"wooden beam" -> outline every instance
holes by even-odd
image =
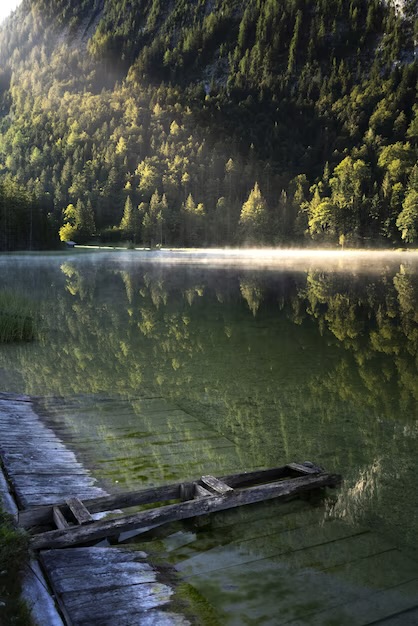
[[[195,483],[195,491],[194,496],[195,498],[213,496],[213,492],[210,491],[206,489],[202,486],[197,483]]]
[[[231,494],[235,491],[231,487],[224,482],[210,475],[205,475],[201,477],[201,481],[203,485],[207,487],[214,493],[220,495],[226,495]]]
[[[103,496],[91,499],[82,499],[83,503],[90,513],[95,513],[127,508],[145,504],[159,503],[180,498],[179,483],[108,496]],[[294,475],[294,470],[287,465],[265,470],[258,470],[250,472],[244,472],[220,477],[219,479],[233,488],[253,485],[259,483],[277,480]],[[19,526],[26,529],[40,525],[50,524],[52,520],[52,506],[43,506],[41,507],[34,507],[19,512]],[[314,468],[314,472],[306,472],[313,475],[321,472],[320,468]],[[66,506],[63,502],[56,505],[62,505],[62,509],[66,514]],[[182,484],[192,486],[195,480]]]
[[[179,498],[182,502],[192,500],[194,496],[194,483],[181,483],[179,487],[178,492],[177,498]]]
[[[213,496],[165,506],[109,520],[99,520],[87,525],[79,526],[66,529],[51,531],[35,536],[31,539],[31,547],[36,550],[72,546],[98,540],[119,533],[150,526],[157,526],[171,522],[194,517],[239,506],[276,498],[285,499],[313,489],[340,484],[341,476],[324,473],[316,476],[304,476],[300,477],[234,491],[232,495]]]
[[[294,463],[288,463],[286,467],[291,470],[301,475],[308,475],[320,473],[323,469],[310,463],[304,464],[297,463],[293,462]]]
[[[79,499],[75,497],[71,497],[66,500],[66,503],[76,519],[79,525],[81,525],[93,522],[94,520],[90,513],[83,503]]]
[[[53,511],[52,514],[53,516],[53,520],[57,528],[60,529],[68,528],[70,526],[65,517],[61,511],[59,507],[53,507]]]

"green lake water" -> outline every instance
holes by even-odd
[[[415,480],[418,430],[418,257],[411,254],[373,256],[318,258],[311,254],[273,259],[249,258],[242,263],[234,257],[230,266],[225,258],[184,255],[169,263],[170,255],[130,252],[73,252],[65,254],[0,256],[0,288],[16,290],[33,300],[38,317],[38,338],[34,343],[0,346],[0,390],[42,396],[46,419],[87,464],[108,491],[132,489],[210,474],[218,475],[309,460],[344,476],[344,485],[316,508],[305,502],[283,505],[269,503],[218,515],[206,526],[180,525],[150,543],[149,550],[168,560],[211,602],[222,624],[336,624],[375,623],[374,607],[383,591],[392,615],[404,609],[403,600],[417,593],[418,492]],[[400,623],[415,623],[407,612]],[[404,595],[387,596],[399,587]]]

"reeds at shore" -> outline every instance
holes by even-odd
[[[33,340],[35,335],[35,324],[33,307],[30,301],[26,298],[11,291],[0,291],[0,343],[6,343],[28,341]]]

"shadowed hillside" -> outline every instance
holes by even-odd
[[[417,145],[418,133],[416,37],[418,32],[417,1],[397,5],[376,0],[323,0],[313,5],[306,0],[197,0],[193,2],[149,0],[56,0],[24,0],[17,11],[0,30],[0,174],[4,189],[16,184],[37,210],[29,228],[27,211],[18,204],[9,209],[9,193],[0,207],[0,223],[9,225],[0,243],[2,249],[37,246],[61,239],[112,242],[127,240],[139,244],[199,245],[309,243],[364,245],[413,243],[417,240],[418,194]],[[33,225],[40,231],[34,240]]]

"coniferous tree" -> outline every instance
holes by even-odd
[[[268,217],[267,204],[265,199],[262,195],[258,183],[256,182],[247,199],[242,206],[239,223],[240,234],[240,238],[243,243],[250,243],[254,244],[261,243],[266,243],[268,234]]]
[[[120,223],[120,229],[126,238],[135,241],[138,235],[138,227],[139,217],[136,213],[133,206],[132,201],[130,195],[126,199],[125,203],[123,216]]]

